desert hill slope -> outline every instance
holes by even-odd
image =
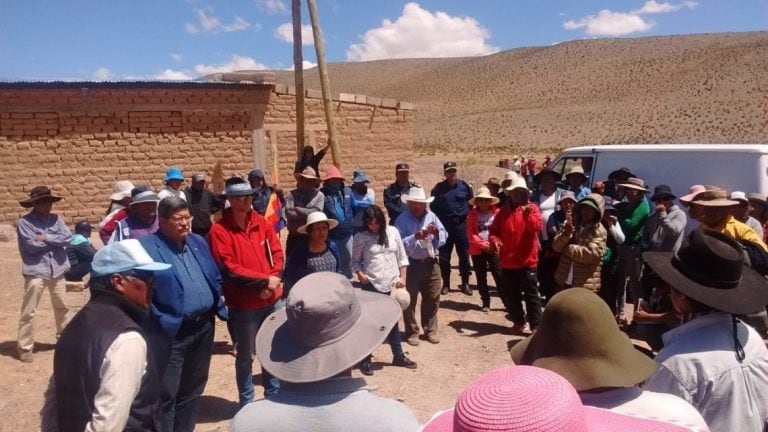
[[[768,32],[751,32],[623,39],[607,39],[574,41],[546,47],[518,48],[483,57],[438,59],[415,59],[329,64],[332,91],[393,98],[417,103],[416,149],[423,153],[442,153],[448,151],[496,153],[517,149],[539,153],[577,145],[608,143],[768,142]],[[305,87],[320,88],[316,68],[305,72]],[[277,72],[278,83],[293,85],[293,72]]]

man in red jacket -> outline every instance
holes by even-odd
[[[255,337],[262,323],[270,313],[283,307],[282,295],[283,291],[280,275],[283,265],[283,253],[279,239],[268,221],[252,208],[251,202],[254,191],[247,182],[226,186],[225,193],[231,207],[224,210],[222,219],[211,228],[209,242],[212,254],[219,266],[223,281],[222,286],[226,304],[229,310],[229,319],[237,345],[235,365],[240,404],[244,405],[254,400],[254,389],[252,369]],[[275,394],[279,387],[279,381],[262,368],[262,380],[265,398]]]
[[[500,256],[502,272],[502,282],[498,292],[514,324],[512,331],[520,334],[525,328],[526,315],[522,307],[523,293],[526,304],[527,319],[531,332],[535,332],[539,324],[541,316],[541,300],[539,295],[537,275],[538,253],[538,235],[542,226],[540,211],[536,205],[529,200],[530,192],[523,177],[515,179],[505,190],[511,194],[507,205],[500,209],[490,228],[491,249]]]

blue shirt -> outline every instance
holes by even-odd
[[[47,279],[57,278],[65,273],[71,268],[66,253],[66,247],[71,240],[72,236],[62,218],[55,214],[50,214],[46,217],[42,218],[31,212],[19,219],[17,226],[17,235],[18,245],[22,261],[22,275]],[[45,235],[46,239],[40,242],[34,238],[39,234]]]
[[[430,208],[445,225],[451,225],[455,224],[455,218],[460,223],[464,222],[469,212],[469,206],[468,202],[473,196],[472,188],[465,182],[459,178],[452,186],[446,180],[439,183],[432,189],[431,194],[435,199],[431,204]]]
[[[171,264],[177,271],[177,277],[184,292],[183,299],[183,313],[184,317],[193,317],[211,310],[213,303],[213,296],[200,266],[186,243],[180,251],[175,244],[167,243],[173,258]]]
[[[428,258],[434,258],[438,253],[437,249],[446,243],[447,233],[443,225],[434,213],[428,210],[421,219],[417,219],[410,210],[407,210],[396,219],[395,226],[399,231],[402,238],[405,250],[408,257],[418,260],[422,260]],[[434,223],[438,229],[438,236],[430,235],[432,250],[432,255],[422,242],[415,238],[415,233],[431,224]]]

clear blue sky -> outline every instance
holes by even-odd
[[[292,56],[290,0],[68,0],[0,0],[0,80],[61,79],[86,80],[163,79],[189,79],[213,72],[235,69],[286,69],[292,67]],[[523,46],[544,46],[573,39],[751,31],[768,29],[768,0],[580,0],[562,1],[540,0],[421,0],[417,2],[398,0],[317,0],[329,62],[361,61],[386,58],[475,56]],[[304,55],[308,68],[316,62],[313,46],[305,44]],[[302,1],[304,25],[309,25],[306,1]],[[303,42],[311,42],[311,31]]]

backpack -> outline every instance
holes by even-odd
[[[742,246],[749,261],[748,265],[755,271],[764,276],[768,275],[768,253],[757,243],[747,240],[738,240]]]

